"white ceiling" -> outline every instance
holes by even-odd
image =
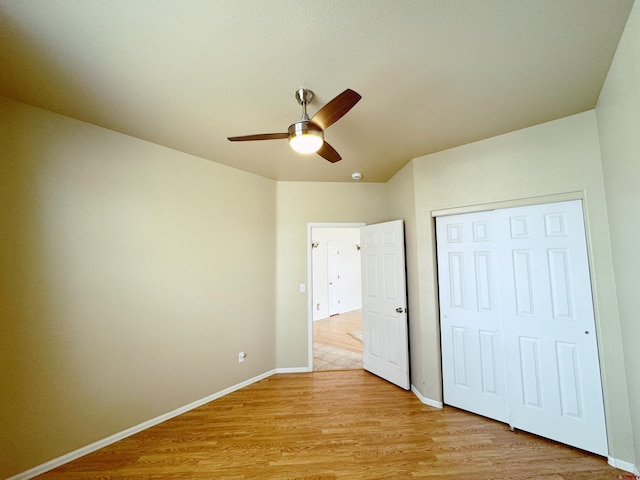
[[[594,108],[633,0],[19,0],[0,0],[0,95],[280,181],[349,181],[353,171],[361,171],[365,181],[384,182],[415,157],[588,110]],[[310,115],[347,87],[359,92],[363,98],[346,116],[325,131],[325,138],[344,158],[334,165],[316,155],[306,156],[294,153],[284,140],[232,143],[225,137],[258,133],[284,132],[302,113],[293,95],[298,87],[311,88],[317,96],[309,108]]]

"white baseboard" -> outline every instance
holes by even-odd
[[[309,369],[274,369],[203,398],[184,406],[149,420],[83,447],[9,478],[6,480],[28,480],[107,446],[182,414],[259,381],[276,373],[290,373],[307,372]]]
[[[433,400],[423,396],[422,395],[417,389],[415,386],[411,385],[411,390],[418,398],[421,402],[427,405],[431,406],[435,408],[443,408],[443,403],[439,401]]]
[[[640,476],[640,472],[637,467],[632,463],[611,457],[609,455],[608,460],[608,464],[615,468],[634,474],[636,477]]]
[[[278,368],[273,371],[273,373],[279,374],[298,373],[308,373],[313,371],[312,368],[306,367],[294,367],[290,368]]]

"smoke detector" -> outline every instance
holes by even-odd
[[[352,179],[357,181],[362,179],[362,174],[359,172],[354,172],[352,175]]]

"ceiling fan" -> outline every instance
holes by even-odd
[[[301,88],[295,92],[295,96],[303,111],[301,120],[290,125],[287,133],[275,133],[248,135],[244,136],[228,137],[228,141],[247,141],[281,139],[288,139],[292,148],[300,153],[316,153],[333,164],[342,158],[335,149],[324,140],[324,130],[341,118],[361,99],[360,95],[351,89],[347,89],[324,105],[313,117],[309,118],[307,111],[307,106],[314,97],[314,93],[309,89]]]

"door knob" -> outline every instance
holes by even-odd
[[[406,312],[406,309],[402,307],[399,307],[394,310],[398,313],[402,313]]]

